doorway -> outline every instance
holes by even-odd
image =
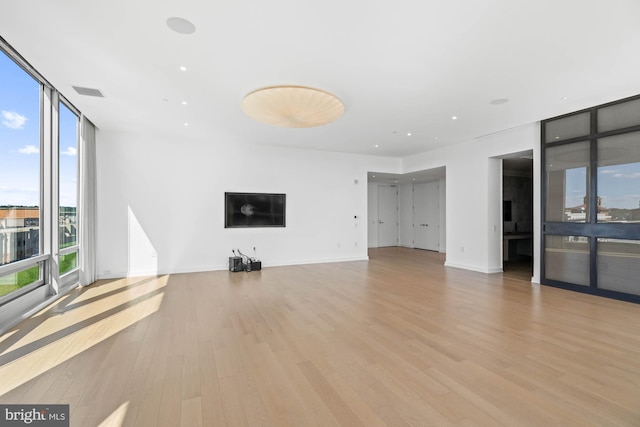
[[[516,273],[533,274],[533,160],[524,155],[517,158],[503,158],[502,190],[503,234],[503,271]]]
[[[398,187],[394,185],[390,186],[378,186],[378,247],[398,246]]]
[[[426,182],[413,184],[413,244],[415,248],[435,251],[439,251],[440,232],[439,228],[440,224],[439,199],[439,187],[438,182]]]

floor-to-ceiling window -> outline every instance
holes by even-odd
[[[42,286],[47,287],[50,296],[78,282],[78,258],[80,248],[78,244],[78,143],[79,113],[18,54],[0,39],[0,307]]]
[[[79,122],[79,117],[65,103],[59,102],[59,109],[58,163],[59,167],[58,175],[59,179],[58,198],[58,241],[59,255],[58,262],[59,274],[63,275],[77,268],[78,246],[77,230],[78,186],[78,174],[77,149]]]
[[[8,294],[28,291],[29,288],[42,284],[42,258],[34,258],[42,254],[42,245],[40,233],[42,191],[41,120],[41,84],[4,53],[0,50],[0,267],[13,264],[12,268],[6,267],[0,270],[0,298]]]
[[[542,121],[543,187],[542,283],[600,295],[640,302],[640,198],[640,96],[637,96],[548,120]]]

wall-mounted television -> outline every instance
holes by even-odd
[[[225,228],[269,227],[285,227],[286,211],[286,194],[264,193],[239,193],[225,192]]]

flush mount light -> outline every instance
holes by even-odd
[[[301,86],[273,86],[256,90],[246,95],[241,104],[244,113],[256,121],[275,126],[294,128],[305,128],[323,125],[332,122],[341,116],[344,111],[344,105],[335,95],[319,89]]]
[[[452,120],[457,120],[457,116],[452,116]]]
[[[181,104],[183,105],[187,105],[187,101],[182,101]]]
[[[185,66],[181,66],[178,68],[182,71],[186,71],[187,69],[187,67]]]
[[[410,131],[409,133],[408,131],[407,136],[411,136],[412,135]]]
[[[188,35],[194,33],[196,29],[195,25],[189,21],[183,18],[177,17],[172,17],[167,19],[166,23],[169,28],[174,31],[180,34]]]

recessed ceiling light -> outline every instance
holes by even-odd
[[[563,101],[565,101],[569,99],[569,98],[565,96],[560,99]]]
[[[378,148],[379,146],[380,145],[376,144],[375,147]]]
[[[507,98],[497,98],[499,99],[494,99],[489,102],[492,105],[498,105],[507,103],[510,100]]]
[[[408,134],[407,132],[407,136],[411,136],[412,135],[410,131]]]
[[[184,123],[184,126],[189,126],[189,123]]]
[[[452,120],[457,120],[457,116],[452,116]]]
[[[196,29],[195,25],[189,21],[183,18],[177,17],[172,17],[167,19],[166,23],[169,28],[177,33],[186,35],[194,33]]]
[[[556,141],[557,140],[561,138],[558,136],[555,137]]]
[[[372,175],[373,178],[377,177],[375,176],[377,175]]]
[[[186,71],[187,69],[187,67],[185,66],[181,66],[178,68],[182,71]]]
[[[438,140],[440,138],[436,136],[436,137],[433,138],[436,140]]]
[[[181,104],[183,105],[187,105],[187,101],[182,101]]]
[[[413,178],[413,182],[414,181],[417,179]]]

